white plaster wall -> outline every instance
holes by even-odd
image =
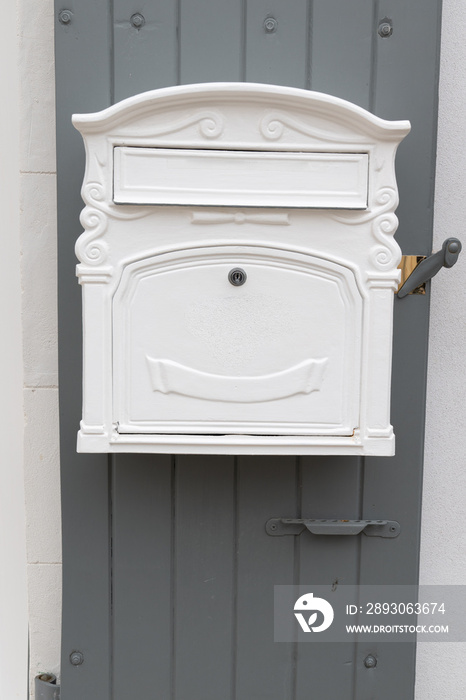
[[[9,9],[8,20],[2,28],[2,40],[0,44],[0,92],[3,104],[0,114],[0,131],[9,135],[2,145],[2,157],[0,161],[0,235],[2,246],[2,271],[0,278],[1,315],[2,319],[0,343],[0,440],[2,447],[0,465],[0,680],[0,698],[22,700],[27,697],[28,629],[27,608],[26,550],[23,462],[23,385],[21,309],[21,284],[19,226],[20,175],[19,170],[19,94],[18,43],[16,29],[16,5]],[[6,101],[9,109],[3,108]]]
[[[40,671],[58,672],[60,651],[61,563],[57,397],[55,175],[53,58],[53,0],[17,0],[19,23],[21,106],[20,190],[21,194],[20,226],[22,254],[23,307],[24,403],[25,424],[24,462],[27,520],[27,561],[29,594],[30,666],[31,679]],[[466,373],[463,368],[466,344],[466,238],[465,251],[457,266],[450,271],[442,271],[433,282],[425,472],[421,573],[422,583],[466,583],[466,528],[462,525],[466,490]],[[466,3],[462,0],[444,0],[435,232],[436,248],[449,234],[462,237],[466,183],[466,44],[463,37],[466,24]],[[421,644],[418,652],[416,700],[465,700],[466,651],[462,645]]]
[[[59,458],[58,443],[58,398],[56,286],[56,206],[54,66],[54,15],[53,0],[18,0],[19,17],[20,127],[20,233],[22,260],[22,319],[24,375],[24,480],[27,520],[27,572],[29,600],[30,676],[30,694],[34,693],[34,677],[41,672],[51,672],[59,675],[61,610],[61,535]]]
[[[464,37],[466,26],[466,3],[462,0],[443,0],[443,14],[435,212],[434,248],[438,249],[448,235],[462,239],[463,251],[456,266],[448,271],[443,271],[433,280],[429,351],[429,359],[421,554],[421,584],[466,584],[466,528],[465,523],[466,489],[466,197],[466,44]],[[466,696],[466,644],[424,643],[418,645],[416,700],[464,700]]]

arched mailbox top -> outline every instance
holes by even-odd
[[[325,94],[284,87],[244,83],[217,83],[166,88],[132,97],[99,113],[73,116],[73,123],[84,137],[87,158],[82,194],[86,206],[80,217],[85,230],[76,243],[78,277],[83,287],[84,348],[83,417],[77,445],[81,451],[283,454],[394,454],[394,438],[390,418],[390,386],[393,292],[397,289],[401,251],[394,238],[398,197],[394,166],[396,148],[411,126],[407,121],[387,122],[348,102]]]
[[[126,99],[99,112],[73,115],[73,124],[83,135],[102,133],[108,135],[132,133],[138,128],[148,136],[150,132],[150,124],[154,125],[153,135],[164,135],[157,132],[157,116],[164,120],[164,133],[173,133],[183,130],[189,126],[188,122],[171,124],[171,132],[167,128],[168,113],[186,112],[192,108],[199,111],[191,114],[192,123],[197,123],[202,136],[213,140],[221,136],[224,124],[218,113],[202,116],[202,110],[211,106],[220,110],[226,110],[234,116],[249,109],[260,111],[278,109],[281,113],[275,114],[266,111],[259,123],[241,124],[241,128],[252,131],[257,128],[267,142],[279,142],[287,131],[296,132],[303,137],[322,142],[333,142],[346,132],[346,141],[353,135],[355,141],[364,137],[368,141],[386,140],[399,143],[411,129],[409,121],[387,121],[350,102],[337,97],[318,92],[289,87],[252,83],[233,83],[205,83],[164,88],[143,93]],[[322,120],[321,128],[312,124],[317,120]],[[291,121],[294,114],[298,121]],[[224,140],[229,138],[227,134],[223,134]]]

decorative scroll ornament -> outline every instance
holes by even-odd
[[[384,187],[379,190],[375,197],[375,205],[369,212],[360,214],[351,212],[331,215],[333,219],[346,225],[358,225],[373,221],[372,228],[374,236],[382,245],[372,247],[369,253],[370,259],[373,265],[382,270],[396,268],[401,259],[401,251],[393,237],[398,225],[398,220],[394,212],[398,203],[398,196],[396,190],[390,187]]]
[[[221,224],[230,223],[241,224],[248,223],[274,225],[290,225],[289,214],[275,213],[253,214],[246,214],[242,212],[227,213],[207,212],[191,212],[191,223],[196,224]]]
[[[221,115],[215,112],[209,112],[197,117],[201,134],[205,137],[211,139],[218,138],[222,133],[224,129],[224,121]]]
[[[88,205],[82,210],[80,217],[80,221],[85,231],[77,240],[75,247],[75,252],[78,259],[83,263],[90,265],[100,265],[106,261],[108,251],[108,247],[106,243],[100,239],[107,229],[107,214],[102,210],[104,195],[104,187],[99,183],[93,182],[88,184],[84,187],[83,194],[83,198]],[[98,205],[92,207],[92,202]]]
[[[376,216],[372,224],[372,228],[375,238],[383,245],[373,247],[370,251],[370,260],[378,268],[383,270],[397,267],[401,259],[401,251],[397,243],[393,238],[398,226],[398,220],[394,212],[398,203],[398,198],[397,193],[393,188],[387,187],[381,189],[377,192],[375,200],[379,208],[374,209]]]
[[[288,369],[267,375],[242,377],[217,375],[197,370],[173,361],[164,359],[154,359],[146,356],[153,390],[163,393],[176,393],[205,400],[224,401],[228,396],[228,401],[238,403],[253,403],[277,400],[301,393],[306,394],[320,390],[328,358],[306,360]]]
[[[375,218],[373,225],[373,231],[375,236],[383,245],[373,247],[370,251],[370,259],[375,266],[382,270],[396,268],[401,259],[401,251],[393,236],[396,231],[398,224],[398,219],[394,213],[387,213]]]
[[[128,220],[139,219],[149,215],[153,210],[149,207],[126,207],[113,205],[106,202],[104,185],[96,181],[87,183],[83,189],[82,195],[86,205],[80,215],[80,221],[85,231],[78,239],[75,246],[75,253],[80,262],[90,265],[100,265],[106,262],[108,251],[108,247],[105,241],[100,240],[107,229],[109,218]]]
[[[157,137],[179,132],[191,126],[198,124],[200,134],[207,139],[216,139],[223,133],[224,127],[224,119],[220,113],[211,110],[209,111],[199,111],[189,115],[183,119],[165,122],[165,124],[157,127],[152,124],[146,129],[140,127],[139,135],[143,137]]]
[[[211,110],[207,111],[198,111],[182,119],[176,120],[170,120],[160,125],[149,124],[140,126],[138,132],[138,136],[144,138],[151,138],[163,136],[180,132],[189,127],[197,124],[200,134],[207,139],[215,139],[221,136],[224,130],[225,122],[223,116],[218,112]],[[141,118],[145,115],[141,113]]]
[[[266,140],[277,141],[282,137],[285,131],[285,127],[294,131],[313,138],[316,140],[324,142],[341,142],[342,138],[341,133],[334,133],[314,126],[310,126],[306,123],[279,112],[273,112],[264,116],[259,125],[260,132]],[[359,142],[362,139],[357,135],[345,135],[345,143]]]
[[[375,205],[371,207],[369,211],[360,213],[356,211],[344,213],[332,214],[332,219],[347,225],[357,225],[369,222],[380,216],[386,212],[392,212],[396,209],[398,202],[397,192],[391,187],[383,187],[376,192],[375,199]]]

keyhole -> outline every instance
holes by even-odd
[[[235,286],[240,286],[244,284],[247,278],[246,272],[240,268],[234,268],[229,272],[228,277],[230,283]]]

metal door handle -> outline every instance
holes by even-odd
[[[271,536],[298,535],[306,529],[314,535],[356,535],[362,532],[368,536],[374,536],[388,538],[393,538],[398,536],[401,530],[401,526],[397,521],[381,520],[349,520],[327,519],[302,519],[280,518],[272,518],[266,524],[266,532]]]

